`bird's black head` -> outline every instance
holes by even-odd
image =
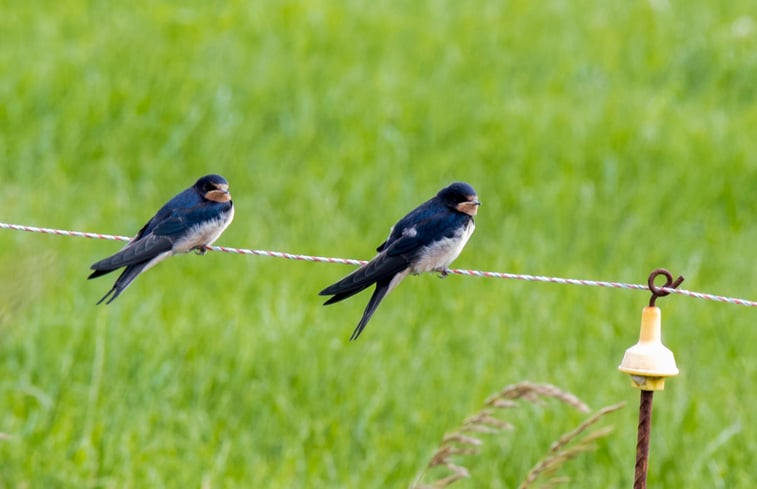
[[[437,197],[447,206],[455,210],[472,216],[476,215],[480,202],[474,189],[468,184],[464,182],[454,182],[438,192]]]
[[[227,180],[222,176],[215,174],[210,174],[199,178],[193,187],[206,199],[216,202],[227,202],[231,200],[231,196],[229,192],[229,186]]]

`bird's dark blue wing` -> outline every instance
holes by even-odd
[[[89,278],[94,278],[121,267],[128,266],[147,261],[161,254],[171,250],[175,242],[185,236],[193,226],[206,222],[218,216],[221,209],[231,206],[230,202],[211,205],[200,205],[187,209],[177,209],[164,213],[159,212],[138,235],[138,237],[117,253],[92,265],[91,269],[96,270]],[[161,214],[165,217],[161,220],[157,220]]]
[[[385,253],[381,253],[372,260],[334,284],[321,291],[318,295],[334,295],[324,304],[331,304],[347,298],[361,291],[375,283],[381,281],[389,281],[398,273],[406,269],[409,265],[409,261],[404,257],[400,255],[391,256]]]
[[[425,247],[440,239],[452,236],[469,216],[457,213],[451,213],[432,199],[417,208],[398,222],[393,228],[388,239],[378,247],[379,254],[369,262],[334,284],[322,290],[319,295],[333,295],[325,304],[333,304],[360,292],[373,284],[391,280],[394,276],[409,267]]]
[[[401,238],[407,229],[418,223],[418,221],[426,219],[431,215],[440,210],[438,203],[431,199],[416,208],[401,219],[393,226],[389,236],[382,244],[377,247],[377,251],[381,252],[394,242]]]
[[[404,255],[407,259],[412,261],[424,247],[442,239],[453,237],[470,217],[460,213],[452,213],[440,206],[427,203],[420,207],[413,213],[397,223],[393,229],[389,239],[382,245],[382,250],[391,256],[398,255]]]
[[[137,234],[135,240],[139,239],[144,236],[152,232],[156,227],[167,220],[172,218],[175,214],[178,211],[196,206],[202,202],[201,198],[193,188],[188,188],[175,196],[162,206],[153,217],[145,225]]]
[[[90,268],[95,270],[88,278],[94,278],[119,268],[147,261],[162,253],[170,251],[173,245],[173,241],[169,237],[152,234],[150,234],[134,241],[115,254],[93,264]]]

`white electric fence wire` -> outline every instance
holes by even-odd
[[[617,282],[554,277],[548,276],[521,274],[460,269],[450,269],[449,273],[468,276],[519,280],[552,283],[567,285],[576,285],[649,291],[648,285]],[[368,261],[362,260],[305,255],[274,251],[214,246],[208,246],[208,250],[235,254],[263,256],[311,262],[332,263],[355,265],[363,265]],[[0,222],[0,229],[4,229],[37,233],[51,234],[63,236],[122,241],[129,241],[133,238],[124,236],[46,228],[5,223]],[[666,288],[661,287],[658,289],[674,294],[714,301],[750,307],[757,307],[757,301],[729,297],[680,289]]]

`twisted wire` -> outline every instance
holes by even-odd
[[[610,288],[649,291],[648,285],[609,281],[593,280],[500,272],[485,271],[465,269],[450,269],[448,273],[465,276],[519,280],[537,282]],[[310,262],[346,264],[359,266],[368,262],[363,260],[308,255],[266,250],[249,249],[220,246],[208,246],[207,250],[227,253],[262,256]],[[12,224],[0,222],[0,229],[57,235],[62,236],[121,241],[131,241],[130,237],[97,233],[76,231]],[[700,299],[750,307],[757,307],[757,301],[686,290],[662,287],[658,289],[670,293]]]

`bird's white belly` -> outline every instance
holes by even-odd
[[[412,273],[417,274],[434,271],[441,271],[447,268],[459,255],[465,246],[472,234],[475,228],[474,222],[470,221],[466,227],[462,229],[451,238],[445,238],[426,247],[421,253],[419,259],[412,268]]]
[[[194,249],[199,249],[212,244],[224,231],[232,221],[234,216],[234,206],[229,211],[218,218],[214,219],[202,224],[193,226],[185,238],[183,238],[175,243],[173,249],[173,254],[189,252]]]

